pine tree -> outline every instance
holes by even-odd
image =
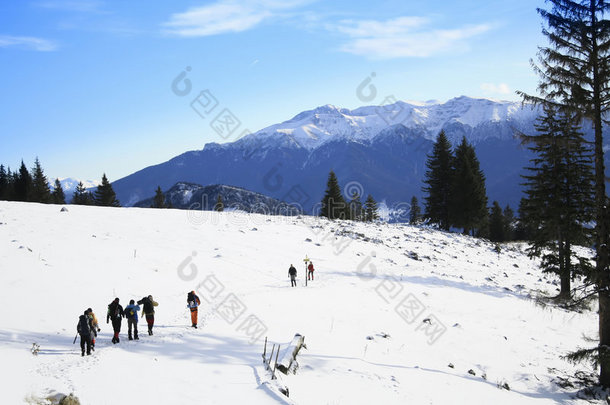
[[[448,230],[450,226],[449,215],[450,198],[453,179],[453,171],[452,169],[453,157],[451,150],[451,146],[444,132],[441,130],[433,147],[432,154],[428,156],[426,164],[427,170],[424,181],[426,185],[423,190],[427,195],[425,198],[425,216],[433,223],[437,223],[443,229]]]
[[[14,183],[14,199],[17,201],[28,201],[31,194],[32,184],[32,179],[30,174],[22,159],[20,168],[18,173],[15,178]]]
[[[506,241],[511,241],[515,239],[515,231],[514,224],[515,220],[514,216],[514,212],[511,207],[507,204],[503,211],[504,231]]]
[[[489,239],[493,242],[503,242],[506,240],[505,231],[505,224],[502,209],[497,201],[494,201],[490,210],[489,227]]]
[[[216,203],[214,209],[215,211],[219,212],[223,212],[224,210],[224,204],[222,199],[221,194],[218,194]]]
[[[152,203],[151,208],[166,208],[168,207],[165,201],[165,196],[162,191],[160,186],[159,185],[155,193],[155,196]]]
[[[119,207],[120,205],[119,201],[116,199],[116,195],[104,172],[101,184],[97,186],[94,196],[94,201],[95,205],[102,206],[115,207]]]
[[[5,194],[6,200],[11,201],[12,201],[16,200],[15,185],[17,181],[17,177],[18,177],[16,172],[11,172],[11,171],[10,167],[7,167],[7,188]]]
[[[31,178],[32,176],[32,185],[31,190],[30,201],[42,203],[47,203],[51,202],[51,194],[49,185],[48,180],[43,170],[39,161],[38,157],[36,157],[34,166],[32,169]]]
[[[605,388],[610,387],[610,277],[608,251],[609,238],[606,199],[602,116],[610,105],[610,89],[607,85],[610,81],[610,25],[604,16],[610,9],[610,3],[604,0],[548,0],[552,5],[551,10],[537,9],[546,23],[543,33],[549,40],[550,46],[541,48],[538,55],[540,64],[534,68],[540,77],[538,89],[541,96],[532,96],[520,91],[524,101],[555,106],[567,110],[567,114],[576,114],[590,120],[593,125],[595,135],[594,140],[595,239],[596,259],[595,270],[588,279],[596,285],[598,291],[599,309],[599,345],[595,349],[576,352],[570,359],[577,361],[587,358],[596,360],[600,366],[600,384]]]
[[[411,206],[409,214],[409,223],[413,225],[415,225],[419,223],[421,219],[421,209],[419,206],[418,200],[414,195],[411,200],[410,206]]]
[[[369,194],[365,202],[364,209],[364,220],[367,222],[372,222],[378,219],[379,217],[378,210],[378,206],[372,195]]]
[[[348,219],[357,221],[361,221],[363,216],[363,210],[362,203],[360,199],[360,196],[356,190],[352,194],[351,199],[348,205]]]
[[[543,116],[539,118],[536,128],[539,134],[535,136],[523,136],[524,140],[532,145],[528,147],[536,155],[532,160],[533,166],[526,168],[530,174],[526,175],[526,202],[524,207],[528,220],[532,226],[531,243],[527,253],[532,257],[542,257],[541,266],[544,272],[554,273],[560,277],[561,287],[559,298],[566,299],[571,298],[571,279],[577,275],[590,275],[591,268],[587,257],[579,255],[571,248],[575,243],[587,243],[588,236],[583,224],[592,220],[593,206],[593,175],[591,169],[591,152],[586,148],[584,138],[574,117],[558,113],[553,108],[545,106]]]
[[[0,200],[7,200],[8,198],[7,193],[8,195],[8,191],[9,179],[7,173],[3,165],[1,163],[0,166]]]
[[[526,207],[529,201],[525,198],[521,198],[518,209],[518,218],[515,230],[515,239],[522,241],[530,240],[532,233],[532,221],[527,217],[528,208]]]
[[[55,181],[54,185],[54,189],[52,193],[51,198],[53,204],[65,204],[65,196],[61,183],[58,178]]]
[[[481,226],[483,220],[487,213],[487,199],[485,183],[485,177],[482,171],[473,146],[468,143],[465,137],[463,137],[461,143],[456,149],[453,164],[453,170],[450,197],[449,211],[450,223],[457,228],[463,228],[463,234],[470,234],[470,231]]]
[[[73,194],[71,204],[78,205],[89,205],[86,188],[85,187],[83,183],[79,181],[79,182]]]
[[[346,219],[348,215],[347,212],[347,205],[342,195],[340,187],[336,176],[333,170],[331,170],[328,177],[326,191],[321,203],[321,210],[320,215],[331,219]]]

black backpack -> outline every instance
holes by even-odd
[[[91,330],[90,321],[88,317],[82,314],[79,318],[78,331],[81,336],[90,336]]]
[[[190,308],[192,308],[196,306],[196,300],[194,294],[193,294],[189,292],[187,296],[187,302]]]
[[[153,312],[153,305],[151,301],[148,297],[144,297],[141,301],[141,302],[143,305],[144,312],[147,314],[149,314]]]

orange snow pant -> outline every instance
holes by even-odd
[[[195,326],[197,325],[198,317],[198,309],[196,308],[192,308],[191,311],[191,317],[192,325]]]

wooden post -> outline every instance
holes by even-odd
[[[263,358],[264,363],[266,359],[267,342],[267,337],[265,337],[264,347],[264,351],[262,356]]]
[[[280,345],[278,345],[278,349],[276,353],[276,358],[274,364],[272,375],[272,379],[276,379],[275,372],[276,370],[278,357],[280,349]]]
[[[307,255],[306,256],[304,260],[305,266],[305,275],[306,287],[308,284],[308,272],[307,265],[309,261],[309,259]]]

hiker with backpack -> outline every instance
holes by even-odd
[[[310,262],[307,268],[308,269],[308,273],[307,278],[309,280],[314,280],[314,269],[313,262],[310,261]]]
[[[195,291],[192,291],[187,294],[187,305],[189,309],[190,307],[192,326],[193,328],[197,328],[198,318],[198,307],[201,303],[199,298],[195,293]]]
[[[148,296],[143,298],[137,302],[138,306],[143,304],[143,315],[145,316],[148,326],[148,334],[153,336],[154,316],[155,312],[154,307],[159,305],[154,301],[152,295]]]
[[[91,348],[94,352],[95,348],[95,343],[97,335],[97,333],[101,331],[99,327],[99,323],[94,313],[93,313],[91,308],[89,308],[85,311],[90,319],[92,334],[91,344]]]
[[[84,314],[79,317],[79,321],[77,325],[77,331],[81,338],[80,342],[81,352],[81,356],[85,356],[85,346],[86,348],[86,354],[89,355],[91,354],[91,350],[92,330],[91,321],[88,315],[88,311],[85,311]]]
[[[297,271],[295,267],[291,264],[289,270],[288,274],[291,280],[291,287],[296,287],[297,283],[296,282]]]
[[[122,318],[124,317],[124,313],[123,308],[119,303],[119,298],[115,298],[108,306],[107,319],[107,324],[112,319],[112,323],[114,334],[112,341],[113,345],[120,342],[119,335],[121,327]]]
[[[130,341],[136,339],[134,340],[139,340],[138,333],[137,325],[138,321],[138,311],[140,311],[140,306],[136,305],[133,299],[129,301],[129,305],[125,307],[124,312],[128,322],[128,338]],[[132,338],[132,326],[134,334]]]

